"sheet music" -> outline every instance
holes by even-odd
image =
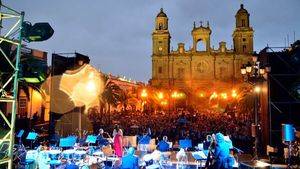
[[[203,151],[196,151],[198,152],[193,152],[192,155],[196,160],[205,159],[207,159],[207,157]]]

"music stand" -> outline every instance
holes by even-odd
[[[96,143],[97,139],[97,136],[93,135],[88,135],[85,142],[88,143],[94,143],[92,144]]]
[[[20,145],[22,141],[22,137],[24,133],[24,132],[23,128],[22,130],[20,130],[16,136],[18,139],[19,137],[19,143]]]
[[[66,148],[73,147],[75,145],[76,141],[76,137],[67,137],[65,138],[61,138],[59,143],[59,147]]]
[[[138,147],[139,145],[139,150],[143,152],[147,152],[148,150],[149,145],[150,143],[151,137],[147,136],[149,135],[145,135],[139,140],[138,145],[139,143]]]
[[[16,137],[19,138],[21,138],[23,136],[24,132],[23,128],[22,130],[19,131]]]
[[[27,141],[28,139],[31,143],[31,148],[32,150],[32,145],[33,143],[36,139],[38,135],[37,133],[33,132],[29,132],[26,138]]]
[[[193,147],[192,146],[192,141],[189,139],[185,139],[183,140],[179,140],[179,144],[180,148],[181,148],[185,149]]]
[[[197,151],[199,152],[194,152],[193,151],[192,156],[197,162],[197,167],[198,169],[198,164],[200,164],[201,169],[202,167],[202,162],[207,160],[207,156],[204,151]]]
[[[150,138],[147,134],[147,136],[143,136],[139,141],[139,144],[150,144],[151,136]]]

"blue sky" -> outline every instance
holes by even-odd
[[[32,22],[49,22],[55,30],[53,37],[47,41],[31,43],[27,46],[48,52],[48,58],[54,52],[58,53],[63,52],[72,52],[76,51],[89,56],[91,60],[91,64],[104,72],[119,75],[124,75],[129,78],[146,82],[151,78],[151,53],[152,49],[151,34],[154,27],[154,19],[162,6],[169,18],[169,29],[172,37],[171,44],[176,50],[178,42],[184,42],[187,48],[191,45],[192,39],[190,35],[194,20],[198,24],[201,20],[205,22],[209,20],[212,31],[211,40],[211,46],[217,47],[219,41],[226,41],[229,49],[232,44],[232,34],[235,24],[235,20],[234,16],[242,2],[250,14],[250,23],[254,30],[254,47],[256,51],[259,51],[267,45],[272,46],[284,46],[284,39],[289,33],[289,38],[292,43],[294,36],[294,30],[296,39],[300,39],[300,24],[299,20],[300,0],[184,0],[77,0],[2,0],[2,3],[19,11],[25,11],[25,20]]]

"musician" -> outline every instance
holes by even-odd
[[[232,142],[224,139],[224,135],[221,133],[217,133],[215,136],[216,145],[214,154],[215,158],[215,165],[214,163],[216,169],[228,169],[232,168],[232,165],[228,163],[228,160],[231,159],[230,154],[230,148],[232,148]]]
[[[203,148],[204,150],[208,150],[211,145],[213,140],[211,135],[208,135],[207,134],[206,139],[203,143]]]
[[[176,157],[176,159],[180,162],[184,162],[184,163],[188,161],[188,157],[184,149],[183,148],[179,148],[181,149],[177,152]]]
[[[107,140],[104,136],[104,131],[101,127],[99,130],[99,132],[97,138],[98,145],[101,146],[107,146],[109,143],[108,138]]]
[[[162,140],[159,142],[157,147],[159,151],[164,152],[168,151],[169,150],[169,146],[170,146],[168,142],[168,137],[166,136],[164,136]]]
[[[138,143],[139,149],[141,153],[141,157],[142,157],[147,153],[149,145],[151,138],[148,133],[149,132],[145,131],[144,132],[142,136],[139,136],[138,141]]]
[[[59,131],[55,131],[55,133],[51,136],[50,141],[50,146],[58,146],[59,144],[60,138]]]
[[[115,135],[113,140],[114,148],[114,149],[116,156],[121,157],[122,157],[123,153],[123,140],[122,142],[123,138],[123,131],[120,129],[118,129],[118,131],[116,135]]]
[[[86,143],[85,141],[86,141],[86,139],[88,134],[88,131],[85,130],[83,131],[82,136],[81,138],[78,138],[78,141],[80,146],[83,146]],[[79,131],[79,130],[78,130]],[[80,132],[79,132],[80,133]]]
[[[138,163],[138,157],[134,155],[135,151],[133,147],[130,147],[128,150],[127,155],[122,158],[122,162],[121,169],[137,169],[139,168]]]

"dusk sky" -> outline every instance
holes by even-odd
[[[194,20],[198,25],[201,20],[205,22],[209,20],[212,31],[211,40],[211,46],[217,48],[220,41],[227,41],[227,48],[231,48],[232,44],[232,34],[235,24],[235,15],[242,2],[250,14],[250,23],[254,30],[254,48],[258,52],[268,44],[270,46],[284,46],[285,42],[284,39],[288,34],[291,44],[294,39],[294,30],[296,39],[300,39],[300,23],[299,18],[300,4],[300,0],[198,0],[84,0],[2,0],[2,3],[19,11],[25,11],[25,20],[33,23],[38,22],[49,22],[55,31],[52,38],[43,42],[37,42],[28,44],[29,47],[42,50],[47,51],[49,59],[52,53],[71,52],[77,51],[90,57],[92,65],[100,69],[104,72],[116,75],[122,75],[135,80],[147,82],[151,77],[151,63],[152,41],[151,34],[154,28],[154,19],[162,6],[169,19],[169,28],[171,35],[171,47],[177,50],[177,43],[184,42],[187,50],[192,42],[191,32]]]

